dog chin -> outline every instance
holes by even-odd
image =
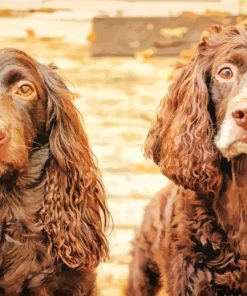
[[[229,145],[225,150],[221,151],[222,155],[230,161],[232,159],[242,154],[247,154],[247,139],[243,141],[242,140],[238,140]]]

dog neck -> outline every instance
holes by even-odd
[[[32,152],[27,169],[26,168],[25,172],[19,175],[16,183],[17,185],[18,186],[31,188],[34,187],[42,181],[45,169],[46,164],[49,158],[49,147],[47,144],[43,146],[38,148],[35,148]]]
[[[1,204],[0,211],[1,215],[0,220],[0,226],[7,221],[21,221],[22,224],[32,225],[32,223],[28,223],[31,219],[34,224],[38,212],[42,204],[42,199],[44,195],[45,187],[45,167],[47,162],[49,158],[49,149],[48,145],[37,148],[31,154],[28,166],[26,170],[20,174],[16,173],[13,177],[8,180],[1,180],[0,185],[0,198]]]
[[[26,275],[26,270],[16,268],[15,260],[18,260],[20,266],[24,266],[28,270],[31,265],[33,276],[41,274],[41,270],[45,270],[52,265],[52,260],[47,253],[47,247],[45,243],[46,237],[43,231],[43,227],[39,220],[39,212],[42,206],[42,202],[45,192],[45,174],[46,164],[49,159],[49,149],[47,145],[34,149],[31,155],[27,169],[22,173],[16,176],[9,181],[0,183],[0,201],[1,205],[0,210],[0,267],[5,273],[4,279],[0,277],[0,287],[6,288],[12,287],[11,281],[15,278],[24,280]],[[24,283],[16,281],[15,292]],[[46,260],[40,261],[35,260],[37,253],[40,258],[46,258]],[[43,277],[39,277],[40,282]],[[23,251],[27,248],[27,252]]]
[[[230,182],[228,182],[224,189],[221,193],[217,202],[215,206],[219,221],[226,233],[233,246],[239,253],[247,256],[247,191],[247,155],[240,155],[231,161],[231,171],[232,177]]]

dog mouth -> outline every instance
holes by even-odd
[[[221,151],[223,156],[229,160],[229,161],[234,158],[242,154],[247,154],[247,137],[243,137],[235,141],[228,146],[225,150]]]

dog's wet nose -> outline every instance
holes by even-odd
[[[240,110],[236,110],[232,112],[232,116],[237,125],[245,129],[247,129],[247,109],[238,109]]]

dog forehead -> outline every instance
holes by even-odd
[[[5,49],[0,49],[0,58],[9,58],[9,59],[13,58],[27,60],[33,60],[33,58],[23,51],[19,50],[20,49],[10,48],[3,48]]]
[[[215,57],[213,64],[213,72],[217,71],[219,67],[226,63],[232,64],[238,67],[238,70],[240,74],[247,72],[247,45],[246,47],[235,45],[231,49],[231,45],[227,45],[225,49],[226,50],[219,50]]]
[[[35,60],[23,52],[18,50],[11,49],[0,50],[0,86],[9,87],[7,86],[22,80],[26,80],[32,82],[40,91],[44,87],[43,83],[42,76],[39,70],[39,63]]]
[[[37,67],[37,61],[35,60],[25,53],[19,50],[15,49],[4,49],[0,50],[0,73],[5,70],[6,67],[11,66],[15,66],[23,68],[23,70],[26,69],[26,71],[31,70],[35,71],[35,70]]]

